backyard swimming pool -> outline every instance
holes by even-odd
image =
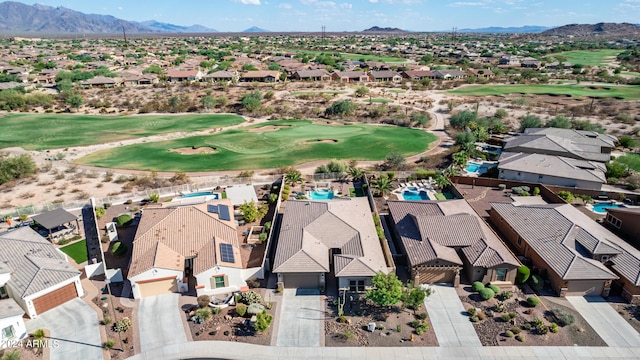
[[[467,160],[467,166],[465,167],[465,171],[469,173],[473,173],[480,174],[486,173],[488,169],[489,169],[496,166],[496,163],[492,162],[484,162],[480,163],[469,160],[468,162]]]
[[[425,190],[419,190],[413,186],[402,191],[401,195],[404,200],[430,200],[429,196]]]
[[[218,199],[218,194],[215,193],[211,191],[205,191],[201,192],[194,192],[185,194],[181,194],[180,198],[191,198],[205,196],[213,196],[212,200],[213,199]]]
[[[606,214],[607,210],[605,209],[614,208],[622,208],[626,207],[626,206],[612,202],[602,202],[598,203],[594,203],[591,210],[599,214]]]
[[[334,194],[332,190],[324,189],[317,189],[319,190],[310,191],[309,194],[309,198],[312,200],[330,200],[334,198]]]

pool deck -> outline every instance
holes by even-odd
[[[419,191],[425,191],[427,194],[430,200],[436,200],[436,192],[433,187],[429,182],[425,180],[424,182],[420,181],[416,181],[403,184],[406,186],[402,186],[402,185],[391,192],[393,194],[400,200],[405,200],[402,194],[403,191],[409,188],[415,187]]]

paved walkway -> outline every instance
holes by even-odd
[[[436,347],[432,348],[416,347],[394,347],[378,348],[356,347],[271,347],[235,342],[198,341],[194,342],[170,345],[130,357],[131,360],[184,359],[248,359],[252,360],[297,359],[343,359],[400,360],[437,359],[460,360],[464,359],[479,360],[501,359],[506,360],[518,359],[529,360],[573,360],[583,358],[614,359],[632,359],[637,360],[640,353],[640,348],[582,347],[485,347],[474,348]]]
[[[140,348],[142,353],[171,344],[187,343],[187,337],[184,328],[179,310],[179,298],[180,294],[168,294],[142,298],[138,307],[138,327],[140,339]]]
[[[440,347],[481,347],[482,345],[478,338],[474,328],[469,319],[465,314],[466,310],[464,309],[455,289],[451,286],[443,285],[434,285],[435,293],[425,300],[425,305]]]
[[[569,296],[565,298],[570,302],[589,324],[609,346],[622,347],[640,347],[640,334],[617,313],[603,298],[598,296],[588,297]],[[636,357],[640,358],[640,352],[638,352]]]
[[[282,347],[316,347],[321,346],[321,337],[324,332],[324,322],[325,314],[324,305],[317,290],[307,290],[285,289],[280,312],[276,345]]]
[[[102,343],[100,334],[98,318],[96,312],[79,297],[44,313],[36,318],[25,323],[27,329],[30,333],[37,329],[44,328],[49,329],[50,333],[50,340],[57,342],[58,346],[54,345],[50,346],[50,360],[69,360],[76,359],[80,360],[91,359],[103,359]]]

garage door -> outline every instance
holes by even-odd
[[[71,283],[61,288],[44,295],[33,300],[33,304],[37,315],[39,315],[51,309],[75,298],[78,297],[76,288],[75,283]]]
[[[455,278],[455,270],[450,270],[429,269],[427,270],[420,270],[419,275],[419,283],[429,284],[434,283],[452,283]]]
[[[171,277],[173,278],[168,278],[155,280],[151,280],[143,282],[138,282],[141,297],[145,297],[152,296],[174,293],[178,291],[177,282],[177,278]]]
[[[585,281],[579,281],[573,280],[568,282],[568,286],[566,296],[581,296],[585,295],[589,296],[600,296],[602,292],[603,286],[603,282],[595,280]]]
[[[319,274],[315,273],[310,273],[308,274],[288,274],[284,275],[284,286],[287,288],[319,288]]]

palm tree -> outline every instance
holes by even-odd
[[[450,182],[449,178],[444,175],[440,174],[436,176],[435,181],[437,185],[440,189],[442,189],[446,186],[450,184]]]
[[[361,169],[356,167],[353,167],[349,168],[349,174],[352,178],[354,181],[360,179],[364,176],[364,171]]]
[[[285,182],[290,184],[293,186],[304,182],[304,180],[300,171],[296,170],[291,170],[286,174],[284,178]]]
[[[378,178],[373,181],[372,186],[380,191],[382,197],[383,196],[384,197],[386,193],[392,190],[393,186],[391,181],[387,176],[383,174]]]

